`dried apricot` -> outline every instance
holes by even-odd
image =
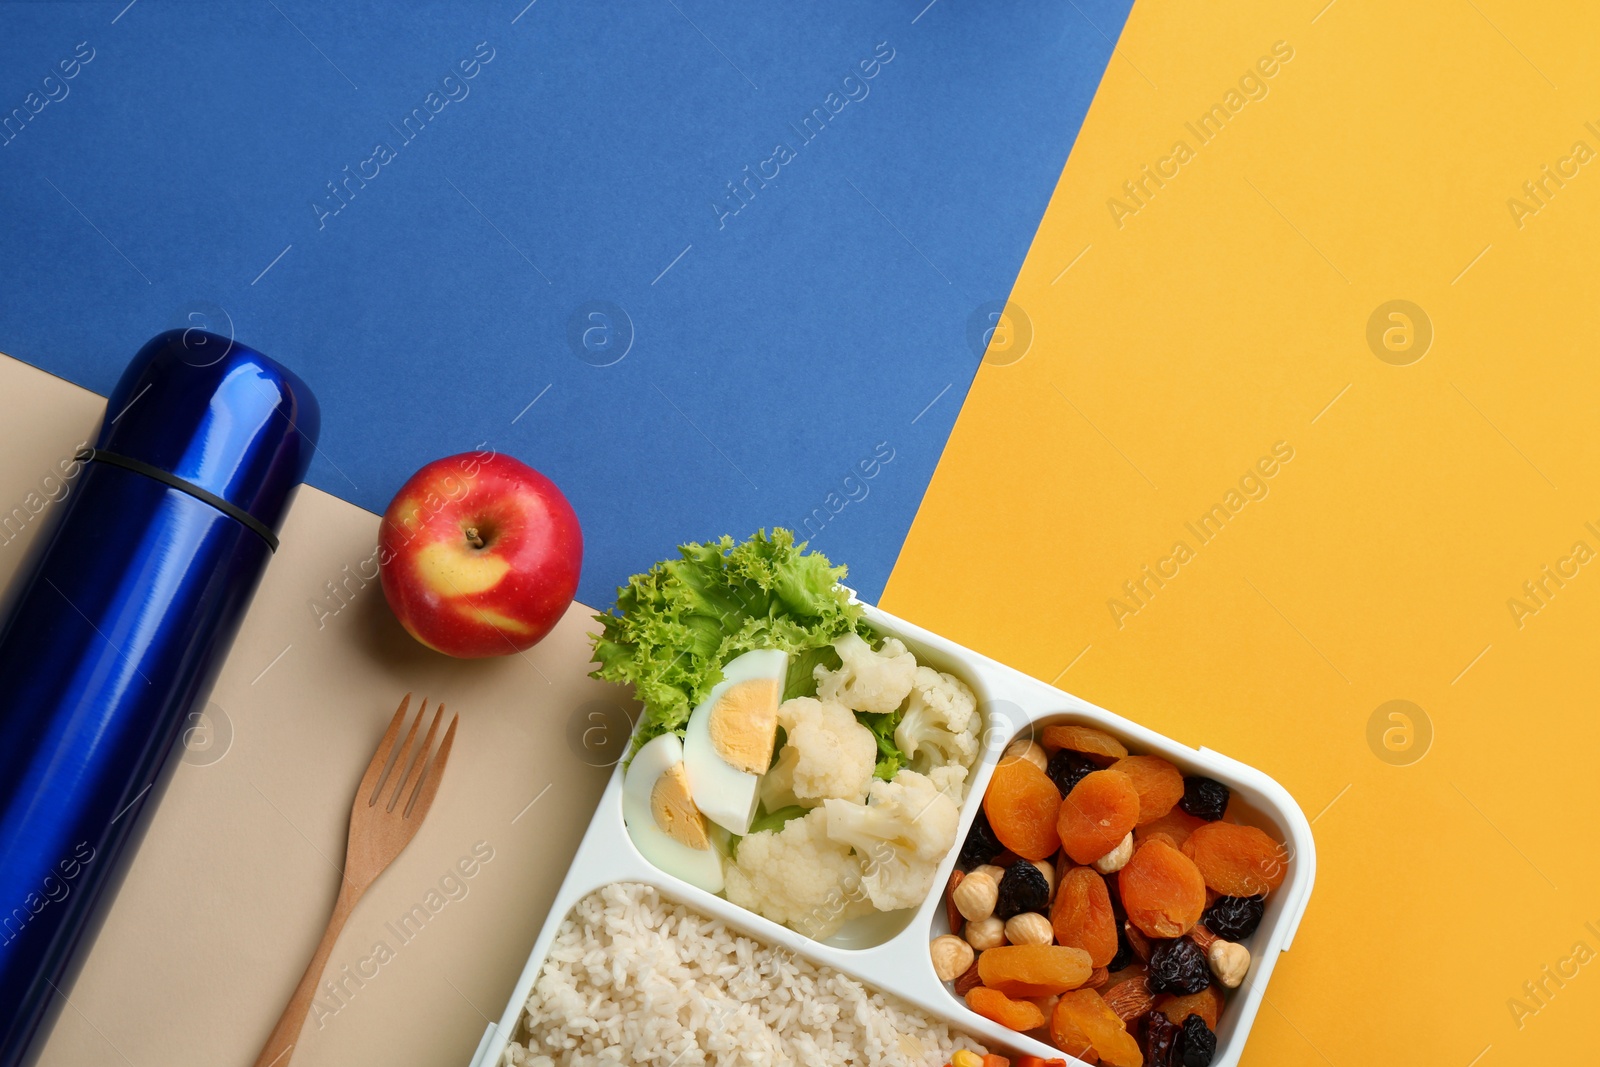
[[[1058,843],[1055,829],[1061,798],[1057,788],[1040,768],[1026,759],[1013,758],[1001,762],[994,771],[983,801],[984,810],[994,835],[1004,847],[1026,859],[1044,859],[1053,853]]]
[[[1149,937],[1167,939],[1181,936],[1198,922],[1205,908],[1205,883],[1194,861],[1158,837],[1141,846],[1118,875],[1121,900],[1131,923]]]
[[[1064,1012],[1060,1010],[1060,1000],[1050,1016],[1050,1041],[1056,1048],[1088,1064],[1096,1064],[1100,1061],[1098,1055],[1093,1049],[1089,1037],[1079,1027],[1070,1011]]]
[[[1199,1015],[1212,1030],[1216,1028],[1223,1002],[1221,992],[1213,985],[1193,994],[1178,996],[1163,994],[1154,1001],[1154,1008],[1164,1012],[1171,1021],[1180,1026],[1188,1015]]]
[[[1096,728],[1075,724],[1059,724],[1044,727],[1039,740],[1048,752],[1066,749],[1115,760],[1129,755],[1126,747],[1112,735]]]
[[[1034,945],[1005,945],[989,949],[981,953],[978,958],[980,976],[984,985],[1012,997],[1038,997],[1056,994],[1080,987],[1090,976],[1092,969],[1087,953],[1074,946]]]
[[[1104,1063],[1117,1067],[1141,1067],[1143,1057],[1138,1043],[1117,1014],[1110,1008],[1099,994],[1092,990],[1077,990],[1063,994],[1052,1015],[1051,1024],[1052,1038],[1060,1031],[1065,1034],[1075,1032],[1085,1038]]]
[[[1195,829],[1182,849],[1195,863],[1209,888],[1227,896],[1245,897],[1264,894],[1281,886],[1285,878],[1288,852],[1284,847],[1258,828],[1223,822],[1212,822]]]
[[[1038,1006],[1026,1000],[1016,1000],[997,990],[978,985],[966,994],[966,1003],[971,1010],[1001,1025],[1017,1031],[1029,1031],[1043,1026],[1046,1020]]]
[[[1141,846],[1152,834],[1166,834],[1175,847],[1181,848],[1193,830],[1205,824],[1205,821],[1189,814],[1178,807],[1174,807],[1166,814],[1148,823],[1139,826],[1135,831],[1135,844]]]
[[[1180,771],[1170,762],[1158,756],[1146,755],[1135,755],[1119,759],[1109,768],[1128,774],[1140,798],[1138,825],[1150,823],[1169,813],[1184,795],[1184,780]]]
[[[1113,850],[1133,828],[1137,821],[1139,809],[1139,796],[1128,776],[1119,771],[1105,770],[1086,775],[1059,805],[1057,828],[1061,845],[1070,857],[1079,864],[1090,864]]]
[[[1063,877],[1050,912],[1050,920],[1058,944],[1082,949],[1087,952],[1092,966],[1098,968],[1110,963],[1118,949],[1117,926],[1108,888],[1102,876],[1092,868],[1076,867],[1066,873]]]

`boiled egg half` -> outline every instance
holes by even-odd
[[[663,734],[646,743],[634,755],[626,771],[623,786],[623,814],[630,838],[643,856],[661,870],[714,894],[723,891],[724,883],[721,856],[711,842],[706,821],[691,799],[684,759],[684,746],[675,734]]]
[[[723,666],[724,677],[690,716],[683,745],[689,788],[695,804],[706,817],[736,835],[747,834],[756,810],[760,780],[771,764],[777,729],[777,711],[786,682],[789,654],[779,650],[755,650],[736,657]]]

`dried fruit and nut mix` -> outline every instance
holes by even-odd
[[[1240,986],[1251,964],[1247,942],[1261,923],[1266,897],[1284,883],[1289,850],[1267,833],[1229,818],[1229,787],[1209,777],[1189,775],[1158,755],[1132,754],[1112,735],[1084,724],[1045,726],[1036,741],[1014,741],[996,768],[947,888],[946,913],[952,930],[931,944],[936,970],[973,1011],[1009,1028],[1030,1034],[1086,1062],[1121,1067],[1206,1067],[1214,1056],[1225,991]]]

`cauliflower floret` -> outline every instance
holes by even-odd
[[[885,713],[896,711],[911,691],[917,667],[915,658],[897,638],[886,638],[876,652],[860,635],[850,633],[832,643],[842,660],[841,666],[836,672],[819,665],[813,672],[820,699],[842,704],[854,712]]]
[[[968,768],[959,764],[948,764],[930,770],[926,773],[930,779],[941,792],[948,796],[959,806],[965,795],[964,783],[968,776]]]
[[[955,842],[959,814],[956,802],[929,777],[911,770],[902,770],[890,782],[872,781],[867,805],[834,799],[823,802],[827,835],[832,841],[853,847],[862,865],[862,883],[876,910],[888,911],[919,906],[932,888],[937,866]]]
[[[861,861],[850,854],[850,845],[830,840],[826,813],[819,807],[803,817],[789,820],[780,831],[763,831],[745,836],[739,843],[737,858],[725,867],[725,894],[731,902],[818,939],[829,937],[847,920],[870,912],[873,906],[863,893]]]
[[[776,791],[786,783],[799,804],[828,798],[840,798],[860,802],[876,766],[877,744],[872,732],[858,721],[852,711],[836,703],[803,697],[784,702],[776,712],[787,736],[777,764],[770,776],[775,777],[774,800],[781,797]]]
[[[953,764],[971,767],[979,748],[977,734],[982,720],[976,711],[976,699],[970,688],[958,678],[924,666],[916,669],[907,709],[895,729],[895,744],[910,757],[912,769],[925,773],[936,767]]]

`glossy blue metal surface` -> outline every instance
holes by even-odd
[[[53,531],[45,535],[13,587],[0,622],[0,1067],[29,1064],[111,899],[172,769],[187,715],[203,705],[270,556],[266,541],[245,525],[190,494],[123,467],[93,461],[76,478]],[[167,334],[143,348],[112,398],[99,444],[193,479],[276,528],[315,444],[300,431],[315,428],[315,408],[303,386],[258,353],[236,346],[222,359],[201,368],[186,362],[183,338]]]
[[[303,479],[320,427],[320,413],[306,385],[280,365],[238,342],[197,330],[172,330],[157,336],[142,348],[107,400],[107,418],[95,447],[155,465],[231,502],[274,528],[280,520],[290,495]]]

